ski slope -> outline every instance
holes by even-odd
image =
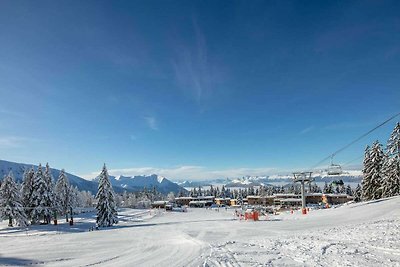
[[[258,222],[235,220],[232,210],[189,209],[187,213],[125,209],[120,211],[120,222],[117,226],[96,231],[87,231],[94,223],[94,213],[86,213],[75,218],[76,224],[72,227],[63,223],[58,226],[33,226],[28,229],[8,228],[5,220],[0,225],[0,265],[22,266],[27,265],[64,266],[222,266],[400,266],[400,196],[377,201],[346,205],[336,208],[312,211],[307,215],[285,213],[267,218],[262,217]]]

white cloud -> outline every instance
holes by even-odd
[[[218,86],[222,81],[224,76],[220,66],[208,51],[207,42],[206,37],[195,19],[193,19],[193,42],[188,43],[186,42],[176,44],[176,53],[171,63],[175,75],[175,79],[178,85],[186,95],[192,98],[201,106],[205,100],[213,95],[214,91],[218,90]]]
[[[200,166],[178,166],[176,167],[167,168],[147,167],[126,168],[122,169],[109,169],[109,174],[115,176],[122,175],[126,176],[143,175],[157,174],[168,178],[174,180],[182,180],[186,179],[191,180],[202,180],[220,178],[235,178],[242,177],[248,175],[254,176],[269,175],[275,174],[279,171],[274,168],[270,168],[266,167],[262,168],[238,168],[215,170]],[[93,172],[91,173],[80,176],[87,179],[92,179],[98,175],[98,172]]]
[[[25,116],[21,113],[6,109],[2,108],[0,108],[0,113],[8,116],[20,117],[24,117]]]
[[[145,119],[145,120],[147,124],[150,128],[154,130],[158,130],[158,124],[156,118],[152,116],[148,116],[143,118]]]
[[[31,139],[20,137],[16,137],[10,136],[12,137],[0,137],[0,148],[14,148],[23,146],[23,145],[25,142],[30,140]]]
[[[304,129],[299,133],[301,134],[305,134],[311,131],[316,127],[312,126],[309,126],[311,127],[308,127]]]

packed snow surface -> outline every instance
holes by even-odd
[[[27,229],[8,228],[5,220],[0,225],[0,265],[22,266],[27,265],[68,266],[365,266],[400,266],[400,197],[355,204],[344,205],[340,207],[322,210],[312,210],[306,215],[286,212],[261,218],[259,222],[234,220],[233,209],[190,209],[186,212],[171,212],[125,209],[119,211],[120,223],[116,226],[95,231],[88,231],[94,224],[94,213],[83,213],[75,218],[76,224],[71,227],[63,222],[57,226],[32,226]]]

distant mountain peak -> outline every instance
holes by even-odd
[[[121,175],[117,176],[110,176],[110,180],[113,186],[121,187],[128,191],[140,191],[145,188],[149,190],[150,189],[154,188],[158,191],[162,193],[166,194],[170,192],[174,192],[176,194],[185,189],[177,184],[162,176],[155,174],[145,175],[125,176]],[[98,176],[94,180],[98,181]]]
[[[8,174],[11,169],[15,178],[18,182],[22,182],[23,178],[24,171],[33,167],[36,170],[38,167],[38,165],[32,164],[19,163],[2,160],[0,160],[0,180],[3,179],[4,174]],[[71,185],[78,187],[79,191],[80,190],[90,191],[94,195],[97,191],[98,186],[97,182],[91,181],[86,180],[78,176],[74,175],[70,173],[66,173],[66,174]],[[57,180],[60,172],[60,170],[49,167],[54,180]],[[42,167],[43,169],[43,164]]]

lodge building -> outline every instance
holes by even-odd
[[[283,194],[275,194],[271,196],[256,196],[250,195],[243,199],[240,203],[253,206],[270,206],[293,207],[297,207],[301,206],[301,195],[293,193],[287,193]],[[214,204],[220,206],[237,206],[239,203],[238,199],[224,198],[216,198],[213,196],[198,196],[196,197],[181,197],[175,198],[175,203],[179,206],[202,207],[208,207]],[[353,200],[354,198],[345,194],[334,194],[312,193],[306,193],[306,204],[323,205],[336,205],[345,203]]]

